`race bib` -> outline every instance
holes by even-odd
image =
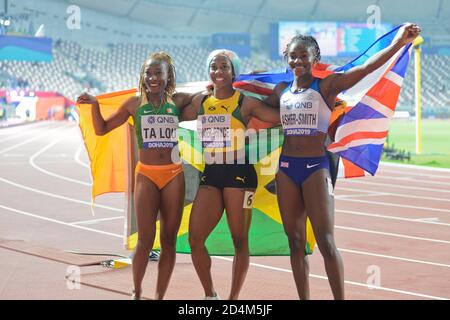
[[[198,117],[197,122],[197,129],[203,148],[222,148],[231,146],[231,115],[227,114],[220,114],[216,115],[202,115]]]
[[[243,207],[245,209],[251,209],[253,208],[254,198],[255,192],[251,191],[245,191]]]
[[[176,116],[164,115],[150,115],[146,116],[142,116],[141,121],[141,131],[143,142],[143,148],[173,148],[177,144],[178,140],[177,133],[178,123],[178,119]]]
[[[299,101],[289,104],[283,106],[280,111],[281,121],[285,135],[288,136],[311,135],[316,135],[317,133],[319,118],[319,102],[312,100],[306,100],[302,101]]]

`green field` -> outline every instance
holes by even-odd
[[[390,121],[390,127],[388,139],[389,146],[393,146],[397,149],[404,150],[411,152],[411,161],[402,161],[388,160],[384,155],[382,159],[384,161],[404,163],[445,168],[450,168],[450,120],[426,119],[422,120],[422,154],[416,154],[415,149],[415,120],[396,119]]]

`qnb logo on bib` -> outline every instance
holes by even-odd
[[[286,105],[286,109],[290,110],[303,109],[312,109],[313,107],[313,102],[311,101],[301,101],[303,102],[289,103],[289,101]]]
[[[222,148],[231,146],[231,115],[200,115],[197,121],[197,129],[200,139],[202,142],[202,147],[207,148]]]
[[[230,115],[203,115],[201,116],[200,116],[202,124],[220,124],[229,123],[230,119]]]
[[[178,124],[178,120],[173,116],[169,116],[153,115],[149,115],[151,116],[147,116],[147,122],[150,124],[176,124],[174,123]]]
[[[316,101],[303,101],[305,100],[284,105],[281,109],[281,121],[284,131],[285,135],[289,136],[292,135],[316,135],[319,122],[319,103]]]
[[[151,115],[142,117],[141,126],[142,126],[141,131],[143,142],[143,148],[173,148],[177,144],[178,140],[177,132],[178,124],[178,119],[176,116],[158,115]]]

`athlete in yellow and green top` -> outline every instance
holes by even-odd
[[[243,284],[249,265],[248,231],[250,226],[253,195],[257,185],[257,177],[255,169],[245,156],[245,133],[246,127],[251,117],[255,117],[263,121],[275,123],[280,123],[278,110],[265,106],[262,101],[252,97],[245,96],[233,88],[232,84],[239,74],[239,59],[234,52],[226,50],[216,50],[211,53],[207,60],[207,69],[213,88],[210,95],[197,95],[189,106],[183,109],[183,119],[197,119],[197,128],[203,149],[203,153],[206,165],[200,181],[200,186],[193,203],[189,226],[189,241],[194,265],[205,292],[206,299],[217,299],[218,296],[214,288],[211,276],[211,260],[205,245],[206,239],[218,223],[225,208],[235,251],[231,289],[228,299],[237,299]]]
[[[175,93],[175,69],[170,56],[163,52],[151,54],[143,65],[141,70],[139,88],[139,95],[131,98],[122,105],[117,112],[105,121],[100,112],[98,103],[95,97],[87,94],[81,95],[78,99],[78,103],[92,103],[92,113],[94,128],[97,135],[103,135],[125,123],[130,116],[134,118],[137,141],[139,148],[138,156],[139,161],[136,167],[135,186],[135,200],[138,235],[138,241],[133,259],[134,298],[139,299],[142,293],[141,285],[155,237],[158,212],[160,213],[161,227],[160,231],[161,253],[158,268],[158,274],[155,299],[163,299],[174,267],[176,254],[176,238],[180,225],[185,194],[185,183],[182,165],[172,159],[172,154],[177,154],[177,129],[182,109],[191,102],[193,95],[182,93]]]

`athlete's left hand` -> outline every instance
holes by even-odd
[[[399,41],[400,42],[404,45],[406,45],[413,42],[420,33],[421,31],[421,27],[416,24],[410,24],[405,28],[403,33]]]

